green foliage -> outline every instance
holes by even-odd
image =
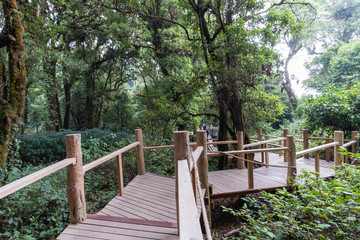
[[[340,171],[337,172],[335,177],[330,179],[322,179],[314,172],[308,172],[304,171],[297,179],[296,187],[298,191],[290,192],[285,189],[279,189],[275,194],[263,192],[259,198],[245,198],[245,203],[239,211],[224,207],[224,210],[236,216],[240,216],[246,223],[240,225],[239,238],[234,239],[358,239],[360,232],[360,226],[359,222],[360,214],[360,170],[353,166],[343,165]]]
[[[310,71],[311,78],[305,81],[305,85],[323,92],[327,91],[327,86],[331,84],[337,87],[344,87],[348,88],[358,83],[359,83],[360,57],[359,53],[360,51],[360,40],[355,40],[348,43],[338,42],[330,47],[321,55],[317,57],[307,66]]]
[[[81,132],[75,132],[68,130],[57,133],[50,132],[43,134],[23,135],[19,135],[18,138],[20,142],[19,154],[23,164],[31,164],[33,165],[46,164],[57,161],[60,159],[64,159],[66,155],[65,146],[65,135],[69,134],[80,133],[82,138],[82,143],[84,158],[86,161],[88,155],[93,157],[98,155],[99,152],[103,153],[110,150],[115,147],[117,147],[122,140],[129,137],[128,132],[117,132],[113,133],[107,130],[93,129]],[[88,151],[92,153],[87,154]]]
[[[319,96],[315,97],[309,97],[299,105],[299,112],[305,116],[306,124],[309,130],[322,129],[330,131],[339,130],[352,131],[355,129],[359,129],[360,125],[360,99],[359,94],[360,88],[360,84],[356,84],[348,89],[344,88],[341,89],[333,87],[329,87],[327,91]]]

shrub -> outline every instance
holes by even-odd
[[[285,189],[279,189],[275,194],[263,192],[259,198],[245,198],[245,203],[239,211],[224,207],[224,211],[227,211],[236,216],[240,216],[245,223],[240,226],[239,238],[234,239],[258,239],[262,238],[271,239],[358,239],[360,232],[360,170],[356,168],[344,165],[343,168],[337,172],[335,177],[331,179],[322,179],[314,172],[304,172],[298,177],[295,185],[297,188],[297,192],[290,192]]]

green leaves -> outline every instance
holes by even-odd
[[[359,190],[360,170],[343,164],[342,168],[333,179],[324,179],[320,178],[314,173],[305,172],[301,174],[297,180],[297,191],[291,193],[285,189],[279,189],[275,194],[263,192],[259,198],[245,198],[246,203],[238,210],[234,210],[230,208],[222,208],[227,212],[240,217],[245,220],[240,225],[239,237],[253,239],[257,238],[272,239],[333,239],[334,235],[338,239],[358,239],[360,232],[360,224],[358,220],[360,216],[360,203],[356,200],[359,200]]]

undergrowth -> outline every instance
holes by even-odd
[[[224,207],[224,210],[235,216],[239,216],[243,222],[240,226],[238,235],[231,239],[355,239],[359,239],[360,233],[360,170],[353,166],[347,165],[343,165],[340,170],[336,172],[336,176],[330,179],[319,178],[317,173],[303,171],[296,181],[296,191],[292,192],[285,189],[279,189],[275,194],[263,192],[260,197],[256,198],[247,197],[241,209],[237,210]]]

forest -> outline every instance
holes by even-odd
[[[334,131],[344,131],[345,138],[351,138],[351,132],[360,130],[360,0],[101,0],[1,0],[0,21],[0,187],[65,158],[65,134],[81,133],[83,158],[86,163],[133,142],[135,129],[142,129],[146,146],[173,144],[173,131],[196,131],[202,124],[219,126],[218,141],[236,139],[238,130],[243,132],[247,144],[260,128],[269,135],[281,135],[284,128],[288,128],[292,136],[301,136],[303,128],[313,136],[332,138]],[[320,209],[306,209],[297,213],[303,221],[291,221],[287,213],[294,210],[299,196],[289,192],[267,193],[256,199],[251,198],[241,199],[241,206],[257,206],[238,210],[223,206],[223,211],[253,225],[251,232],[248,227],[243,229],[237,239],[358,239],[360,232],[359,169],[345,167],[337,182],[316,179],[311,173],[304,173],[303,178],[323,185],[323,190],[341,186],[343,190],[330,193],[335,205],[328,206],[326,214],[321,212],[321,201],[317,191],[299,187],[304,201],[313,201]],[[55,239],[70,222],[66,196],[66,171],[63,169],[48,177],[0,200],[0,239]],[[85,188],[88,212],[96,212],[117,194],[117,178],[113,160],[85,175]],[[146,152],[147,171],[170,176],[174,175],[173,152],[167,148],[158,152]],[[302,53],[306,55],[307,79],[300,81],[289,65]],[[136,163],[131,154],[123,154],[125,184],[136,175]],[[224,157],[209,163],[209,170],[229,169],[234,163]],[[282,215],[277,217],[276,224],[270,223],[272,217],[260,220],[261,215],[268,216],[279,210]],[[294,89],[301,87],[314,94],[296,95]],[[219,151],[232,150],[233,145],[219,145]],[[283,208],[276,204],[286,197]],[[343,218],[345,222],[329,219],[331,214],[335,219]],[[221,239],[220,235],[214,231],[214,239]],[[359,154],[352,154],[353,159],[359,158]],[[351,201],[353,207],[343,206]],[[288,230],[277,232],[281,228]]]

